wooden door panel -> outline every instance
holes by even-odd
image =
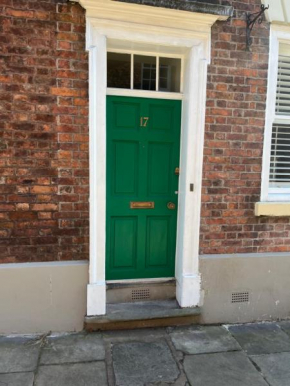
[[[115,101],[113,105],[113,113],[112,117],[114,117],[114,123],[113,128],[116,130],[139,130],[140,108],[140,103],[135,103],[129,102]]]
[[[136,268],[137,264],[137,217],[123,216],[125,217],[112,217],[110,220],[111,225],[110,250],[110,268],[113,272],[115,268],[119,269]]]
[[[113,165],[112,176],[112,191],[113,195],[137,195],[138,184],[139,158],[139,146],[138,142],[118,141],[114,141],[112,148],[112,157],[114,161]]]
[[[147,219],[146,246],[146,267],[150,268],[158,266],[161,267],[166,267],[170,262],[170,216],[148,216]]]
[[[163,104],[156,102],[156,103],[150,105],[149,109],[150,125],[150,131],[164,131],[168,133],[170,132],[173,133],[174,129],[174,123],[172,106],[166,106]]]
[[[170,195],[170,189],[172,185],[172,171],[174,168],[172,159],[173,153],[173,143],[148,143],[148,196],[163,195]]]

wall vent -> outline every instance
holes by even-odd
[[[232,294],[231,303],[242,303],[249,302],[249,292],[233,292]]]
[[[150,289],[148,288],[144,288],[146,289],[140,289],[132,290],[132,301],[145,300],[151,299],[150,298]]]

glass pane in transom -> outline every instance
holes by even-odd
[[[156,57],[139,55],[134,55],[134,89],[137,89],[155,91],[156,89]]]
[[[180,88],[181,66],[181,59],[171,58],[160,57],[159,62],[159,91],[168,92],[180,92]]]
[[[130,89],[131,69],[131,54],[122,54],[118,53],[108,52],[107,55],[107,87],[114,88]]]

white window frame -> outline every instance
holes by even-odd
[[[261,195],[261,202],[290,202],[290,187],[271,187],[269,179],[270,175],[270,160],[271,152],[272,130],[273,124],[290,122],[290,116],[276,115],[276,97],[278,72],[279,46],[281,43],[290,44],[290,27],[277,25],[272,25],[270,32],[270,45],[269,58],[268,81],[266,112],[265,123],[263,155],[262,174]]]

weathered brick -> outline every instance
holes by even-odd
[[[80,95],[80,91],[78,90],[68,88],[60,87],[52,87],[50,92],[51,92],[52,95],[63,96],[78,96]]]
[[[33,18],[34,14],[34,12],[30,10],[22,10],[10,8],[6,8],[6,14],[9,16],[11,16],[19,18]]]
[[[37,211],[56,211],[58,208],[57,204],[53,204],[49,203],[50,204],[36,204],[32,205],[32,210]]]
[[[20,203],[16,204],[16,210],[22,211],[26,211],[29,210],[29,204],[27,203]]]

